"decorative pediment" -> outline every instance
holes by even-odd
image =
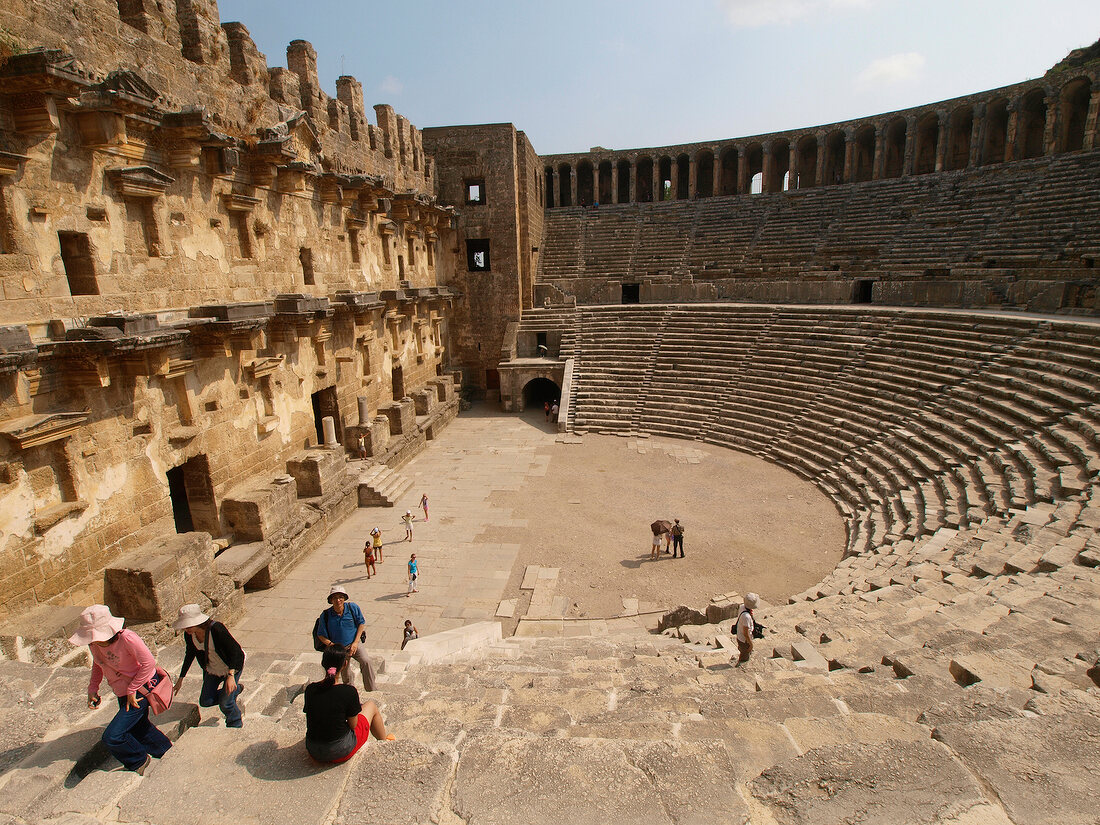
[[[5,422],[0,423],[0,435],[8,438],[21,450],[49,443],[67,438],[77,431],[89,418],[88,413],[52,413],[25,416]]]
[[[149,198],[159,197],[175,179],[148,166],[139,166],[108,170],[107,175],[118,191],[123,197]]]
[[[283,356],[265,356],[253,360],[245,364],[245,371],[254,380],[270,374],[274,372],[281,367],[284,361]]]
[[[153,87],[132,71],[126,70],[118,70],[109,74],[105,80],[94,88],[99,91],[124,95],[138,102],[143,102],[151,106],[163,98]]]

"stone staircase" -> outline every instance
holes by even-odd
[[[375,464],[360,472],[358,483],[358,499],[360,507],[393,507],[399,498],[412,489],[412,481],[386,465],[382,464]]]

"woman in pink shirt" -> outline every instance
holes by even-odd
[[[117,698],[119,710],[104,732],[102,739],[109,751],[128,769],[142,775],[153,757],[160,758],[171,746],[170,740],[149,721],[149,706],[147,694],[158,682],[154,657],[140,637],[131,630],[123,629],[124,619],[113,616],[105,605],[93,605],[82,611],[80,628],[69,640],[75,645],[88,644],[93,662],[88,690],[88,705],[93,709],[100,705],[99,687],[104,676]]]

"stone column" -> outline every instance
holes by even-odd
[[[937,140],[935,152],[934,172],[942,172],[945,167],[945,157],[947,149],[949,128],[949,119],[947,114],[943,112],[938,112],[937,117],[938,128],[937,135]]]
[[[982,103],[975,106],[972,110],[972,126],[970,140],[970,147],[967,168],[973,168],[980,165],[985,136],[985,124],[986,104]]]
[[[570,164],[570,186],[571,206],[578,206],[578,166]]]
[[[659,184],[659,160],[654,160],[652,163],[651,180],[651,190],[653,202],[659,201],[660,197]]]
[[[611,186],[612,190],[611,195],[611,203],[619,203],[618,174],[618,162],[613,160],[611,166]]]
[[[688,199],[691,200],[695,199],[697,192],[697,162],[694,155],[689,155],[689,165],[688,174],[689,178],[688,185]]]
[[[1005,162],[1015,160],[1018,154],[1016,145],[1019,122],[1020,97],[1016,97],[1008,105],[1008,122],[1006,130],[1005,147]]]
[[[854,155],[855,149],[854,132],[850,127],[843,131],[845,144],[844,153],[844,159],[842,181],[844,183],[850,183],[854,176]]]
[[[799,188],[799,183],[798,166],[799,158],[797,142],[793,141],[789,144],[788,180],[789,184],[788,188],[792,190]]]
[[[913,172],[916,138],[916,120],[915,116],[910,116],[906,118],[906,136],[904,148],[902,170],[902,176],[911,176]]]
[[[551,170],[550,197],[548,202],[553,206],[560,206],[559,174],[556,167],[552,167]]]
[[[875,136],[874,151],[872,167],[872,180],[878,180],[882,178],[883,168],[885,160],[885,153],[884,148],[886,129],[883,124],[876,124],[875,129]]]
[[[359,396],[357,399],[357,406],[359,426],[364,427],[369,427],[371,418],[369,414],[368,403],[368,399],[364,396]]]
[[[762,182],[761,193],[767,193],[772,191],[771,181],[772,173],[772,169],[774,164],[771,152],[771,141],[766,141],[762,147]]]
[[[720,193],[721,171],[720,152],[717,148],[713,150],[712,173],[712,196],[717,197]]]
[[[826,136],[824,132],[819,132],[817,135],[817,158],[815,174],[815,185],[819,187],[823,185],[824,181],[824,172],[826,152]]]
[[[637,165],[636,160],[631,160],[628,173],[629,177],[629,202],[633,203],[637,202]]]
[[[670,164],[671,195],[673,200],[678,199],[679,183],[679,167],[673,158]]]
[[[749,189],[748,164],[747,154],[744,147],[738,147],[737,187],[737,195],[747,194]]]
[[[1052,100],[1053,96],[1049,92],[1046,96],[1046,113],[1042,146],[1043,150],[1043,155],[1049,155],[1053,153],[1054,149],[1054,142],[1056,130],[1056,125],[1060,119],[1059,115],[1061,108],[1056,98]]]
[[[336,435],[335,424],[333,416],[324,416],[322,419],[322,424],[324,439],[324,446],[327,448],[334,448],[340,446],[336,439]]]

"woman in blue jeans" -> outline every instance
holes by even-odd
[[[107,748],[127,769],[143,775],[153,757],[160,758],[172,747],[170,740],[149,721],[148,693],[159,680],[153,655],[138,635],[123,627],[124,619],[113,616],[105,605],[93,605],[82,611],[80,628],[68,640],[75,645],[88,644],[93,663],[88,691],[88,705],[92,708],[100,707],[99,687],[105,677],[118,700],[119,710],[104,731],[102,739]]]
[[[192,662],[197,659],[203,671],[203,681],[199,701],[201,707],[210,707],[217,704],[225,715],[226,727],[239,728],[243,726],[244,705],[238,699],[242,689],[240,678],[245,659],[244,652],[225,626],[202,612],[198,604],[189,604],[181,607],[173,628],[185,631],[185,656],[174,690],[178,692]]]

